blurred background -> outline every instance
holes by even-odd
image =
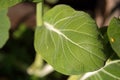
[[[25,2],[24,3],[20,3],[16,5],[9,8],[8,12],[8,16],[10,20],[11,24],[10,35],[10,37],[5,46],[1,49],[0,50],[0,80],[67,80],[68,76],[62,74],[53,70],[51,67],[52,66],[46,65],[46,61],[42,61],[41,57],[38,57],[38,59],[35,58],[36,54],[34,48],[33,41],[34,43],[34,32],[36,24],[36,5],[35,3]],[[65,4],[69,5],[75,9],[84,11],[91,15],[92,18],[95,19],[97,24],[99,28],[103,27],[107,27],[111,19],[111,18],[120,16],[120,0],[44,0],[44,12],[45,14],[48,10],[56,5],[61,4]],[[46,72],[46,74],[41,76],[42,75],[36,75],[33,71],[37,69],[35,68],[38,68],[38,69],[38,73],[43,74]],[[40,64],[37,62],[34,60],[40,61]],[[42,67],[40,66],[42,63]]]

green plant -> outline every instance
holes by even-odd
[[[102,31],[100,32],[101,29],[98,29],[96,24],[94,20],[86,13],[81,11],[77,11],[70,7],[71,6],[63,5],[58,5],[51,9],[45,14],[43,15],[43,4],[42,0],[26,0],[27,1],[37,2],[37,8],[36,13],[37,17],[37,26],[35,32],[35,43],[34,41],[35,48],[37,55],[41,55],[43,59],[53,66],[53,68],[57,71],[67,75],[78,75],[74,77],[76,78],[75,79],[70,77],[69,80],[98,80],[119,80],[120,78],[120,70],[119,72],[120,64],[120,59],[119,61],[120,53],[120,37],[119,39],[120,32],[119,27],[120,29],[120,19],[118,18],[114,18],[112,19],[108,28],[105,32]],[[3,0],[1,1],[0,2],[0,9],[1,7],[0,13],[0,17],[4,17],[0,20],[0,38],[0,48],[3,46],[8,38],[8,28],[10,25],[7,15],[7,8],[16,4],[17,3],[25,1],[25,0]],[[35,63],[39,61],[38,56],[37,57]],[[37,66],[41,68],[41,64]],[[110,51],[109,50],[109,49],[114,49]]]

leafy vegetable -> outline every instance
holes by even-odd
[[[110,42],[112,47],[119,57],[120,57],[120,19],[114,18],[113,18],[110,23],[109,28],[108,26],[108,31],[107,31],[109,39]]]
[[[92,74],[87,75],[89,74],[86,75],[86,74],[80,79],[78,80],[120,80],[120,70],[119,72],[120,64],[120,60],[116,60],[114,61],[113,61],[109,63],[103,68],[102,68],[99,70],[91,73],[94,73]]]
[[[6,42],[9,36],[8,32],[9,30],[10,24],[9,20],[7,16],[7,10],[1,10],[0,13],[0,19],[1,17],[0,22],[0,48],[3,47],[3,46]]]
[[[103,46],[99,40],[99,33],[96,25],[94,20],[87,14],[83,12],[77,11],[76,11],[70,7],[65,5],[59,5],[48,11],[44,16],[44,25],[36,28],[35,37],[35,48],[38,54],[39,52],[45,60],[54,67],[54,69],[62,73],[67,74],[78,74],[96,70],[100,68],[104,65],[105,57],[102,50],[103,50]]]

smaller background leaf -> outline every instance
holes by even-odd
[[[1,10],[0,13],[0,48],[5,44],[9,36],[8,30],[9,31],[10,24],[9,20],[7,16],[7,10]]]
[[[3,9],[13,6],[18,3],[22,2],[22,0],[0,0],[0,10]]]
[[[120,19],[115,18],[114,17],[111,21],[109,26],[107,32],[109,39],[111,45],[113,49],[117,54],[120,58]]]
[[[120,80],[120,71],[119,71],[119,68],[120,68],[120,60],[115,60],[115,61],[112,61],[109,63],[104,68],[102,68],[99,70],[98,71],[94,72],[94,74],[88,77],[85,77],[86,75],[83,76],[83,77],[81,77],[81,79],[78,80]],[[84,77],[84,78],[83,78]]]

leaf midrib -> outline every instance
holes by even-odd
[[[44,26],[47,27],[45,28],[56,33],[59,35],[60,35],[73,44],[84,50],[93,55],[104,61],[104,59],[102,57],[98,56],[87,50],[83,47],[76,43],[70,39],[60,31],[58,29],[54,28],[54,26],[47,22],[44,22]]]

